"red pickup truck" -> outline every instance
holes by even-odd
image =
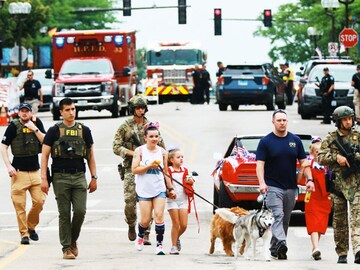
[[[220,207],[225,207],[229,208],[235,206],[239,206],[248,209],[253,209],[260,208],[261,204],[257,202],[257,197],[260,195],[258,179],[256,173],[256,152],[258,144],[263,135],[251,135],[247,136],[237,136],[233,138],[224,155],[217,163],[215,169],[212,174],[214,182],[213,203]],[[300,210],[304,211],[304,199],[306,191],[305,183],[305,179],[303,179],[298,185],[298,195],[297,202],[295,206],[295,210]],[[301,139],[306,152],[308,156],[309,145],[311,144],[312,136],[310,135],[297,134]]]

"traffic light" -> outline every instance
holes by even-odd
[[[186,13],[186,0],[178,0],[178,24],[186,24],[186,18],[187,20]]]
[[[221,9],[217,8],[215,9],[214,10],[214,25],[215,35],[222,35],[222,13]]]
[[[272,14],[271,9],[265,9],[263,14],[264,18],[263,16],[263,22],[265,27],[271,27],[272,25]]]
[[[123,0],[123,16],[131,16],[131,0]]]

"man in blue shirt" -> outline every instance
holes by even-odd
[[[259,180],[260,190],[261,193],[267,193],[266,200],[267,207],[271,209],[273,213],[275,221],[272,227],[272,235],[270,250],[272,257],[282,260],[287,260],[287,250],[286,237],[292,211],[295,205],[297,188],[296,169],[297,160],[299,160],[301,166],[305,168],[304,173],[307,179],[306,186],[307,191],[311,192],[315,190],[309,165],[302,142],[299,137],[287,131],[287,125],[288,121],[286,112],[282,110],[275,110],[272,117],[272,122],[274,126],[274,131],[270,133],[260,140],[257,150],[256,156],[257,162],[256,172]]]

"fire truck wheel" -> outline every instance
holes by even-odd
[[[119,108],[118,103],[116,98],[115,101],[113,105],[111,110],[112,116],[112,118],[118,118],[119,116]]]

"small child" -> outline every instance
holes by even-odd
[[[311,238],[312,246],[312,256],[314,260],[321,260],[321,253],[318,247],[321,234],[325,234],[328,226],[329,213],[331,212],[331,203],[329,199],[329,194],[326,190],[325,176],[326,168],[322,166],[317,163],[317,157],[321,144],[321,138],[317,138],[312,140],[310,147],[310,154],[313,158],[311,161],[311,169],[314,182],[315,186],[315,192],[312,192],[309,202],[305,203],[305,216],[307,231]]]
[[[176,199],[167,198],[167,208],[171,218],[172,222],[171,236],[172,246],[170,252],[171,255],[178,255],[181,248],[180,237],[185,231],[187,227],[188,219],[188,197],[185,193],[184,188],[173,180],[172,184],[176,194]],[[168,158],[168,162],[169,166],[168,171],[170,176],[179,182],[183,184],[183,179],[188,184],[192,185],[195,181],[192,176],[188,175],[188,170],[182,166],[183,162],[183,155],[180,149],[174,149],[169,151]]]

